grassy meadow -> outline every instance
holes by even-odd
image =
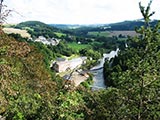
[[[104,31],[96,32],[98,31],[94,31],[92,32],[88,32],[88,35],[96,36],[100,36],[107,37],[111,34],[110,33],[109,31]]]
[[[59,37],[66,36],[66,34],[59,32],[54,32],[54,34],[55,34]]]
[[[68,46],[76,51],[78,51],[85,48],[92,47],[90,45],[86,44],[79,44],[75,42],[71,42],[73,43],[68,43]]]

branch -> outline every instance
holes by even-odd
[[[152,1],[153,0],[149,0],[151,1],[149,2],[147,7],[145,10],[145,7],[141,5],[141,2],[139,2],[139,7],[142,15],[145,21],[146,27],[149,27],[150,17],[156,13],[154,12],[148,13],[150,12],[150,8]]]

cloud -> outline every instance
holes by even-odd
[[[47,23],[60,23],[83,24],[104,23],[118,22],[119,21],[136,19],[141,18],[141,15],[139,9],[139,5],[138,7],[139,0],[16,0],[16,2],[13,0],[6,0],[5,3],[8,7],[9,8],[13,9],[19,13],[25,17],[23,17],[17,14],[12,13],[14,14],[8,20],[8,22],[18,22],[30,20],[38,20]],[[154,0],[152,6],[153,10],[157,12],[158,11],[159,11],[160,2],[156,2],[159,0]],[[146,0],[140,0],[142,1],[142,3],[146,5],[149,1],[149,0],[146,3]],[[159,13],[157,13],[155,18],[158,18]]]

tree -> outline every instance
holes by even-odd
[[[140,9],[145,21],[145,26],[143,26],[136,31],[141,35],[138,37],[130,38],[129,45],[129,47],[124,50],[121,50],[118,55],[118,57],[116,57],[108,64],[106,63],[104,67],[109,67],[104,69],[104,73],[107,73],[106,77],[107,79],[107,83],[109,80],[110,84],[109,85],[118,89],[122,96],[122,97],[118,99],[123,101],[120,108],[121,112],[121,116],[123,114],[123,118],[136,120],[153,119],[153,120],[160,119],[160,106],[159,102],[160,100],[158,96],[159,96],[160,90],[159,88],[160,84],[159,78],[160,74],[159,71],[160,67],[158,66],[160,62],[160,54],[159,50],[160,42],[160,34],[158,31],[160,27],[160,24],[158,24],[154,27],[150,27],[149,22],[150,18],[154,13],[155,12],[149,13],[150,9],[150,6],[152,1],[151,0],[146,9],[144,8],[146,7],[141,6],[141,2],[139,5]]]
[[[155,14],[155,12],[151,12],[150,14],[150,8],[152,1],[153,0],[149,0],[151,1],[149,2],[147,7],[145,10],[145,7],[141,5],[141,2],[139,2],[139,7],[143,17],[144,18],[146,27],[150,26],[149,25],[150,19],[151,16]]]

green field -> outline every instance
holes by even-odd
[[[68,46],[75,50],[76,51],[78,51],[85,48],[92,47],[90,45],[86,44],[79,44],[75,42],[71,42],[73,43],[68,43]]]
[[[102,31],[98,32],[94,31],[95,32],[88,32],[88,35],[98,36],[109,37],[110,33],[111,32],[106,31]]]
[[[65,36],[66,36],[66,34],[58,32],[54,32],[54,35],[55,33],[58,37]]]
[[[119,41],[126,41],[128,39],[126,38],[118,38]]]

